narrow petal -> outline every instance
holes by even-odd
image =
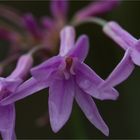
[[[31,73],[33,77],[39,81],[42,81],[43,79],[43,81],[47,79],[52,73],[56,68],[57,70],[62,61],[62,57],[58,56],[55,56],[47,60],[41,64],[31,69]]]
[[[1,135],[3,139],[4,140],[16,140],[16,135],[14,129],[12,133],[12,130],[3,130],[5,131],[1,131]]]
[[[5,79],[1,78],[0,77],[0,81],[1,86],[0,86],[2,91],[3,90],[4,90],[5,87],[6,89],[7,87],[8,91],[12,92],[16,92],[15,91],[19,85],[24,81],[19,78],[15,79],[9,78],[3,78]],[[1,87],[3,86],[3,88]],[[2,79],[3,79],[3,80],[2,81]],[[3,83],[2,84],[2,82],[3,82]]]
[[[51,8],[50,6],[52,14],[52,15],[57,18],[63,18],[61,17],[65,18],[67,16],[68,10],[68,0],[51,0],[51,6],[50,4]]]
[[[48,83],[46,82],[38,82],[36,79],[32,78],[28,79],[30,80],[25,81],[22,85],[18,87],[17,91],[1,101],[0,104],[3,105],[7,105],[15,102],[16,101],[17,101],[26,97],[33,94],[34,93],[38,92],[39,91],[48,87]]]
[[[123,58],[120,62],[108,77],[102,85],[101,87],[106,86],[106,87],[110,87],[114,86],[113,87],[119,84],[127,79],[130,75],[134,69],[134,65],[132,61],[130,55],[131,51],[132,50],[128,49],[125,54]]]
[[[106,34],[118,44],[125,50],[128,48],[133,48],[137,40],[138,39],[136,39],[121,27],[120,26],[120,25],[115,22],[111,21],[109,22],[104,26],[103,30],[105,34]]]
[[[115,89],[109,86],[108,88],[104,88],[104,87],[102,88],[98,86],[102,84],[100,83],[104,83],[104,80],[99,77],[92,69],[85,64],[77,63],[76,80],[79,87],[86,93],[87,93],[95,98],[102,100],[115,100],[117,99],[119,94],[118,93]]]
[[[136,43],[134,48],[131,53],[131,57],[133,61],[136,65],[140,66],[140,41],[139,39]]]
[[[77,57],[79,61],[84,61],[88,53],[89,47],[89,40],[87,36],[85,35],[81,35],[77,41],[75,47],[70,51],[68,55],[72,56],[73,57]]]
[[[109,134],[109,130],[107,126],[104,121],[100,115],[96,106],[96,105],[92,99],[89,95],[85,93],[81,90],[78,87],[76,90],[76,100],[81,109],[84,113],[88,120],[98,129],[105,135],[108,136]]]
[[[71,26],[67,26],[62,29],[60,34],[61,38],[60,53],[58,53],[62,56],[64,56],[74,47],[75,41],[75,29]]]
[[[5,140],[15,140],[15,134],[14,130],[15,124],[15,109],[14,104],[10,104],[12,105],[2,106],[0,106],[0,113],[1,111],[0,116],[0,131],[2,135],[2,138]]]
[[[76,13],[75,18],[75,19],[79,21],[82,20],[83,20],[91,16],[96,16],[104,13],[110,11],[119,4],[119,0],[98,0],[97,2],[93,2],[88,5]]]
[[[21,56],[18,61],[17,64],[17,65],[14,71],[12,72],[10,76],[7,77],[12,79],[13,78],[21,78],[21,79],[25,78],[26,75],[27,77],[27,73],[28,75],[31,67],[32,67],[33,63],[33,59],[31,55],[30,54],[26,54],[26,55]]]
[[[24,24],[25,27],[33,36],[34,37],[38,39],[40,39],[42,37],[42,33],[41,30],[37,24],[37,23],[32,14],[30,13],[27,14],[22,17],[23,26]]]
[[[52,129],[55,132],[57,132],[62,128],[69,118],[72,110],[72,106],[74,97],[74,92],[75,92],[73,79],[66,80],[62,79],[56,79],[52,84],[50,87],[49,96],[49,109],[50,121]]]
[[[43,24],[43,28],[44,27],[48,30],[52,29],[52,27],[53,29],[55,25],[55,21],[49,17],[46,16],[41,19],[41,23]]]

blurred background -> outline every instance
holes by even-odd
[[[16,105],[17,116],[16,119],[16,133],[18,138],[27,139],[55,139],[53,138],[61,139],[89,139],[93,139],[106,138],[110,139],[117,138],[140,138],[140,78],[140,68],[136,67],[132,75],[124,82],[115,88],[119,91],[120,95],[117,101],[103,101],[95,100],[95,101],[102,116],[109,127],[110,131],[110,136],[106,137],[91,124],[86,118],[79,108],[76,103],[74,104],[73,111],[69,120],[66,124],[57,134],[53,133],[50,127],[49,120],[47,117],[45,118],[46,125],[41,126],[39,122],[41,116],[45,114],[47,116],[48,106],[47,102],[48,96],[48,90],[46,89],[22,100],[17,102]],[[94,24],[83,24],[76,28],[79,35],[84,33],[88,35],[90,39],[90,51],[88,56],[85,62],[96,71],[102,78],[106,78],[122,58],[124,53],[122,49],[118,46],[111,40],[102,33],[101,27]],[[121,1],[120,5],[110,12],[101,17],[107,20],[115,20],[121,25],[128,31],[138,39],[140,36],[140,20],[139,16],[140,10],[140,1]],[[41,16],[50,15],[49,8],[49,1],[14,1],[1,1],[0,5],[6,5],[15,8],[22,13],[32,12],[34,16],[38,17],[38,22]],[[79,9],[86,5],[91,1],[70,1],[69,16],[70,17]],[[0,58],[2,59],[5,53],[7,44],[1,41],[0,52]]]

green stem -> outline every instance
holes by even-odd
[[[76,26],[78,26],[82,24],[88,23],[92,23],[102,26],[102,27],[105,26],[106,22],[107,24],[107,21],[101,18],[95,17],[91,17],[93,18],[88,18],[84,20],[79,21],[73,20],[72,19],[71,25]]]
[[[35,46],[30,50],[29,50],[28,54],[33,55],[37,52],[41,50],[45,50],[49,56],[53,56],[54,54],[52,51],[43,46],[43,45],[40,44]]]

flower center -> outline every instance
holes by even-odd
[[[74,69],[74,65],[73,61],[74,63],[73,58],[69,57],[66,57],[65,62],[66,66],[65,64],[65,69],[63,71],[65,78],[65,79],[69,79],[70,77],[70,75],[75,75]]]
[[[66,61],[66,69],[69,70],[70,70],[73,62],[73,59],[71,57],[67,57],[65,61]]]

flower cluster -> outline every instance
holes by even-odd
[[[115,0],[101,0],[96,2],[92,2],[88,5],[74,14],[72,20],[68,21],[68,8],[69,6],[68,1],[57,0],[51,0],[50,5],[50,9],[53,17],[43,17],[41,20],[41,24],[39,25],[31,13],[21,15],[15,10],[5,6],[0,6],[0,17],[4,18],[16,25],[22,32],[13,29],[11,25],[3,24],[0,28],[0,38],[10,42],[10,48],[8,53],[8,57],[4,61],[0,63],[0,72],[1,76],[5,67],[11,63],[14,64],[14,61],[17,60],[17,65],[10,75],[5,78],[0,77],[0,131],[1,135],[4,140],[15,140],[16,137],[14,129],[15,125],[15,110],[14,103],[17,101],[35,93],[43,89],[49,88],[48,106],[51,129],[56,133],[61,129],[68,120],[72,111],[73,102],[75,100],[89,121],[107,137],[109,134],[109,129],[100,114],[94,101],[94,98],[100,100],[116,100],[120,94],[118,92],[114,87],[128,78],[134,69],[135,65],[140,66],[140,51],[139,47],[140,41],[134,38],[115,22],[113,21],[107,22],[96,17],[101,14],[109,11],[119,4],[119,1]],[[123,58],[106,79],[103,79],[92,70],[84,61],[88,54],[89,48],[89,40],[87,35],[80,35],[78,39],[76,39],[76,35],[75,26],[87,21],[91,21],[99,24],[103,26],[103,32],[121,46],[125,51]],[[33,65],[34,58],[34,54],[38,54],[38,57],[41,62],[36,66]],[[28,53],[24,54],[21,54],[23,51]]]

